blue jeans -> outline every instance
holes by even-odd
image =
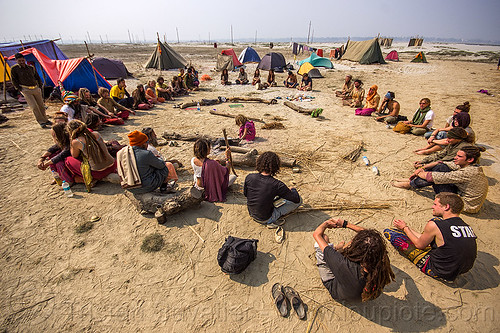
[[[409,182],[412,188],[416,189],[428,186],[432,186],[435,193],[437,194],[441,192],[445,192],[458,193],[458,189],[456,185],[452,184],[436,184],[432,182],[428,182],[427,180],[417,177],[416,177]],[[449,172],[452,170],[446,165],[441,163],[427,171],[438,172]]]
[[[287,200],[285,200],[285,203],[279,207],[274,208],[271,216],[268,220],[264,221],[256,221],[262,224],[270,224],[275,222],[281,217],[288,214],[296,209],[303,203],[302,198],[299,199],[301,200],[297,203]]]

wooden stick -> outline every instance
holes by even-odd
[[[315,112],[316,108],[305,108],[297,105],[289,101],[285,101],[284,104],[286,106],[300,113],[308,114],[309,116],[314,110]]]
[[[251,97],[232,97],[228,99],[231,102],[237,102],[241,101],[248,102],[257,102],[269,104],[277,104],[277,100],[275,99],[266,100],[266,99]]]
[[[231,165],[231,169],[236,177],[237,175],[233,165],[231,153],[230,152],[228,157]],[[226,129],[223,129],[223,133],[227,149],[228,148],[230,147],[228,141],[227,136]]]
[[[206,242],[205,241],[195,230],[192,226],[188,226],[199,238],[202,242]]]
[[[227,113],[219,112],[215,110],[212,110],[208,113],[215,115],[232,118],[236,118],[237,117],[236,115],[232,115]],[[261,119],[256,118],[246,117],[250,120],[257,122],[265,123],[265,121]]]
[[[339,203],[341,204],[336,204],[320,206],[310,207],[301,207],[295,210],[298,212],[304,212],[320,210],[342,210],[363,209],[385,209],[390,207],[390,204],[386,203],[380,203],[382,204],[374,203],[368,203],[364,204],[356,203]]]

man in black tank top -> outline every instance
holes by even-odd
[[[402,220],[396,220],[392,223],[396,227],[384,230],[384,234],[399,251],[413,262],[426,274],[432,277],[452,281],[459,275],[468,272],[472,267],[476,258],[477,252],[476,236],[471,227],[464,222],[459,216],[464,206],[462,199],[456,193],[442,192],[435,196],[433,207],[433,214],[436,218],[431,219],[424,228],[423,233],[419,233],[412,229]]]

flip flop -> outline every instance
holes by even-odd
[[[288,286],[285,286],[283,290],[286,296],[290,302],[297,315],[299,319],[304,320],[306,316],[306,314],[304,304],[299,295],[294,289]]]
[[[92,216],[90,220],[90,222],[94,222],[93,223],[97,222],[101,220],[101,217],[97,216]]]
[[[283,242],[284,238],[284,229],[280,226],[279,225],[275,232],[275,239],[277,243],[281,244]]]
[[[277,310],[279,314],[283,317],[285,317],[289,315],[288,311],[287,298],[286,298],[284,293],[283,292],[283,288],[279,283],[275,283],[272,287],[272,296]]]

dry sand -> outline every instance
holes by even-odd
[[[486,332],[498,330],[500,316],[497,305],[500,294],[499,256],[500,179],[498,118],[500,73],[493,62],[477,62],[479,56],[464,54],[459,62],[454,56],[461,50],[477,51],[488,50],[487,56],[498,58],[499,48],[454,46],[451,54],[439,52],[444,45],[424,45],[423,49],[438,52],[428,55],[429,64],[409,63],[418,50],[399,46],[403,62],[369,66],[348,62],[334,62],[335,70],[320,70],[326,78],[314,80],[314,101],[303,105],[323,107],[325,120],[319,121],[293,111],[282,104],[283,99],[276,105],[245,103],[243,108],[232,109],[226,104],[214,106],[219,110],[268,120],[275,116],[284,118],[285,130],[261,130],[257,123],[257,141],[247,145],[260,151],[273,150],[285,156],[295,156],[307,166],[297,175],[285,167],[277,177],[289,185],[297,187],[306,204],[317,204],[349,200],[355,202],[388,200],[392,208],[383,210],[356,210],[297,214],[287,218],[285,243],[274,243],[273,232],[253,222],[248,215],[242,190],[243,178],[253,170],[237,168],[239,178],[226,203],[203,203],[200,208],[172,216],[163,227],[151,216],[142,216],[133,208],[118,185],[100,182],[89,195],[81,185],[74,186],[75,198],[69,199],[51,181],[51,175],[36,168],[37,159],[51,143],[49,132],[39,128],[29,110],[9,114],[10,122],[0,127],[0,194],[1,234],[0,327],[9,332],[195,332],[280,332],[305,331],[313,318],[312,332],[463,331]],[[343,106],[331,91],[340,87],[347,72],[365,81],[365,88],[377,83],[381,94],[393,90],[405,116],[411,116],[421,98],[430,97],[436,116],[435,126],[442,126],[456,105],[469,101],[478,142],[487,148],[481,161],[490,184],[488,197],[480,214],[463,216],[478,236],[478,255],[474,268],[450,286],[427,277],[389,246],[390,258],[396,278],[377,300],[362,304],[341,304],[332,300],[320,281],[314,262],[312,231],[329,216],[337,216],[379,230],[390,226],[394,217],[402,218],[418,231],[431,216],[432,191],[411,192],[390,187],[391,180],[409,175],[416,157],[411,151],[426,144],[421,137],[396,134],[371,118],[354,116],[354,110]],[[151,125],[159,134],[166,130],[187,133],[195,132],[219,136],[225,127],[233,137],[238,132],[233,120],[208,114],[210,107],[203,107],[202,111],[173,109],[170,102],[149,111],[140,111],[122,126],[108,127],[100,132],[105,138],[126,142],[128,132]],[[277,74],[278,87],[259,92],[251,86],[220,87],[217,73],[211,72],[217,50],[207,46],[173,46],[203,73],[211,75],[215,81],[201,84],[202,90],[180,100],[237,96],[285,97],[296,92],[281,87],[285,74]],[[217,251],[227,235],[258,239],[258,257],[244,273],[234,276],[223,275],[216,262]],[[160,72],[142,69],[154,46],[92,45],[90,50],[98,56],[121,58],[142,84]],[[270,296],[271,286],[276,282],[294,287],[308,306],[307,321],[300,321],[294,313],[285,319],[277,315]],[[377,177],[359,160],[353,164],[340,158],[360,141],[365,143],[366,155],[381,171]],[[160,147],[163,156],[179,159],[187,166],[192,155],[192,143],[179,142],[179,147]],[[167,244],[159,253],[143,253],[140,249],[143,238],[152,233],[162,234]],[[74,228],[94,215],[103,217],[90,231],[78,235]],[[354,232],[334,229],[327,233],[334,242],[351,239]],[[62,45],[63,52],[72,57],[85,55],[84,47]],[[186,167],[179,172],[182,186],[189,186],[193,172]],[[277,46],[290,62],[293,58],[287,46]],[[48,113],[52,115],[61,106],[49,103]],[[138,81],[127,80],[129,92],[133,90]],[[480,89],[488,89],[495,97],[477,93]],[[260,46],[257,50],[262,57],[269,50]],[[192,230],[196,231],[206,242],[201,242]],[[256,65],[249,64],[249,77]],[[163,72],[167,79],[176,72]]]

